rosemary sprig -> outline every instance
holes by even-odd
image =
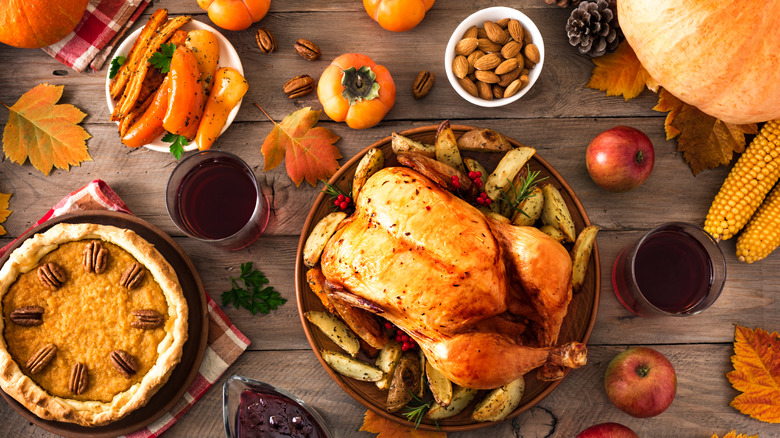
[[[540,171],[530,171],[530,165],[527,165],[526,175],[521,178],[519,187],[515,187],[511,182],[508,185],[509,189],[509,193],[505,192],[499,192],[503,202],[511,206],[511,211],[518,210],[529,218],[528,214],[518,207],[522,201],[532,196],[534,189],[539,182],[543,181],[548,178],[546,176],[539,179]]]
[[[337,198],[339,195],[343,195],[346,197],[352,197],[351,192],[347,193],[345,192],[339,187],[335,185],[332,185],[326,182],[323,192],[329,195],[333,199]]]
[[[402,413],[407,419],[409,421],[415,424],[414,428],[417,429],[423,418],[434,402],[432,401],[426,403],[421,401],[420,399],[413,395],[414,397],[419,403],[418,405],[407,405],[404,412]]]
[[[348,212],[352,211],[354,204],[351,191],[351,187],[349,193],[345,192],[337,186],[326,183],[323,192],[328,195],[333,203],[334,209]]]

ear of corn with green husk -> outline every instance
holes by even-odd
[[[745,229],[739,237],[736,246],[736,254],[739,260],[744,262],[751,263],[762,259],[767,256],[780,245],[780,185],[777,185],[770,193],[755,214],[748,223]]]
[[[705,220],[704,229],[716,239],[723,240],[731,238],[742,229],[765,198],[780,176],[780,120],[774,120],[765,123],[761,130],[738,160],[721,187],[712,204]]]

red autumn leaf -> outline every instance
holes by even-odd
[[[274,127],[265,140],[261,149],[265,162],[264,171],[272,169],[285,160],[287,174],[298,187],[304,179],[312,186],[316,186],[318,180],[327,181],[339,168],[338,160],[342,156],[334,143],[341,138],[326,128],[316,127],[321,111],[307,107],[296,111],[286,117],[280,124],[273,121]]]
[[[69,166],[77,166],[84,161],[92,161],[87,149],[86,140],[91,137],[83,128],[77,125],[87,115],[73,105],[65,104],[57,104],[62,95],[64,86],[56,86],[48,84],[40,84],[27,92],[11,107],[3,104],[11,112],[3,134],[3,149],[6,157],[15,163],[22,164],[28,159],[36,169],[48,176],[53,167],[69,170]]]
[[[446,438],[446,433],[442,432],[435,432],[416,429],[402,425],[384,418],[368,410],[365,415],[363,424],[359,430],[377,434],[376,438]]]
[[[737,325],[735,330],[734,355],[731,359],[735,369],[726,375],[734,388],[742,393],[733,399],[730,405],[742,413],[764,422],[773,423],[780,423],[780,338],[777,332],[770,333],[759,328],[753,330]]]
[[[12,211],[9,208],[9,200],[12,195],[8,194],[0,193],[0,223],[4,223],[5,221]],[[6,234],[6,231],[2,225],[0,225],[0,235]]]
[[[593,69],[591,78],[587,86],[601,91],[605,91],[608,96],[622,95],[626,101],[639,95],[646,87],[654,91],[658,89],[658,83],[653,80],[637,58],[633,50],[628,43],[624,41],[618,47],[615,52],[591,59],[596,66]]]

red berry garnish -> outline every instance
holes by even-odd
[[[340,209],[342,210],[346,210],[349,206],[349,205],[346,201],[342,201],[339,206]]]
[[[401,342],[403,342],[401,335],[396,335],[395,340],[400,343]]]
[[[334,201],[334,205],[338,207],[340,205],[340,201],[336,200]]]
[[[344,201],[345,201],[345,196],[343,194],[339,194],[336,199],[340,203]]]
[[[385,329],[387,329],[389,330],[393,328],[393,324],[389,322],[385,322],[384,325]]]
[[[348,197],[346,197],[345,200],[346,202],[350,203],[352,202],[352,198]]]
[[[410,348],[409,344],[405,342],[406,343],[403,343],[401,347],[404,352],[409,350]]]
[[[483,198],[481,197],[477,197],[476,200],[477,203],[481,205],[484,205],[485,202]]]
[[[475,171],[475,174],[477,178],[481,178],[482,174],[482,172],[480,171]]]
[[[410,338],[407,334],[403,334],[401,337],[403,342],[407,342],[411,339]]]
[[[489,206],[490,205],[491,205],[493,201],[492,200],[492,199],[486,197],[485,200],[485,204]]]
[[[478,188],[482,188],[483,184],[482,180],[478,178],[477,177],[474,181],[474,183]]]

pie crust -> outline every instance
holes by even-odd
[[[45,232],[31,237],[12,253],[0,272],[0,388],[40,418],[75,423],[85,426],[98,426],[110,423],[145,405],[165,382],[181,358],[183,346],[187,338],[188,307],[174,269],[152,245],[131,230],[96,224],[73,224],[59,223]],[[14,324],[9,315],[14,309],[4,308],[7,294],[9,300],[13,297],[11,288],[18,280],[22,286],[25,274],[35,274],[45,256],[56,257],[59,247],[65,255],[68,242],[84,241],[83,247],[95,239],[111,249],[119,246],[123,264],[133,259],[145,268],[145,282],[153,282],[135,290],[122,286],[118,280],[110,287],[97,287],[98,280],[91,281],[80,273],[72,279],[78,290],[93,288],[87,291],[92,298],[105,296],[107,300],[96,300],[85,303],[77,302],[78,315],[64,331],[59,325],[41,332],[43,337],[55,330],[64,339],[80,343],[81,339],[72,333],[84,333],[105,324],[105,320],[120,312],[123,317],[109,322],[134,335],[104,342],[123,342],[135,350],[152,356],[144,363],[139,363],[138,372],[127,384],[127,388],[114,393],[109,390],[102,401],[45,389],[34,380],[47,369],[32,377],[24,356],[15,361],[12,352],[20,350],[7,343],[6,334]],[[129,306],[133,300],[130,295],[148,289],[162,292],[164,299],[163,325],[154,329],[159,342],[155,346],[148,336],[138,336],[139,327],[129,328],[128,319],[134,317],[127,312],[115,311],[117,300]],[[89,368],[100,360],[105,374],[123,375],[121,371],[111,371],[111,357],[90,353],[83,362]],[[40,303],[24,303],[47,308],[46,294],[58,292],[46,292],[45,284],[41,283]],[[100,385],[107,376],[89,376],[89,385]],[[77,344],[72,350],[101,351]],[[110,333],[100,333],[94,338],[103,341]],[[57,347],[66,357],[67,345]],[[43,323],[38,328],[46,326],[47,317],[44,312]],[[100,303],[115,303],[105,305],[106,309],[100,309]],[[71,296],[63,292],[62,297]]]

